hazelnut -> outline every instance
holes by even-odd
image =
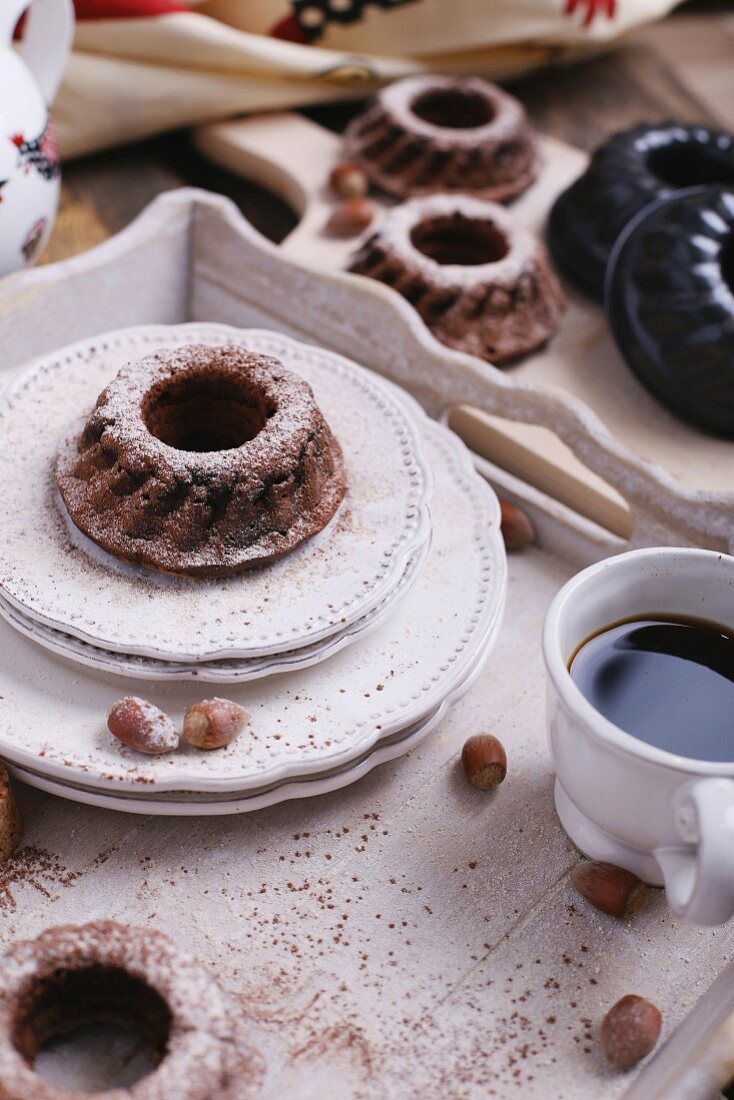
[[[170,718],[161,710],[146,700],[135,697],[126,697],[114,705],[108,715],[108,729],[122,743],[142,753],[156,755],[174,751],[179,745],[179,734]]]
[[[516,551],[524,548],[535,540],[535,532],[530,519],[522,510],[506,501],[500,501],[501,513],[501,529],[507,551]]]
[[[637,1063],[653,1049],[659,1037],[662,1020],[661,1013],[653,1004],[640,996],[629,994],[621,998],[607,1013],[602,1022],[600,1032],[600,1043],[605,1059],[611,1064],[620,1068],[627,1068]]]
[[[576,890],[597,908],[610,915],[622,919],[629,918],[646,906],[648,899],[648,892],[644,883],[631,872],[606,862],[589,860],[580,862],[572,869],[571,879]]]
[[[194,705],[187,710],[184,717],[183,736],[188,743],[205,751],[224,747],[233,741],[249,722],[250,716],[242,707],[228,700],[213,698]]]
[[[335,167],[330,174],[329,181],[332,190],[341,198],[346,199],[363,198],[367,195],[369,187],[367,176],[357,164],[345,163]]]
[[[506,754],[502,744],[494,735],[484,734],[471,736],[465,743],[462,750],[462,765],[468,782],[477,789],[489,790],[499,785],[505,779],[507,768]]]
[[[4,766],[0,763],[0,862],[8,860],[17,847],[22,837],[22,825],[19,812],[11,789],[8,772]]]
[[[366,230],[373,220],[375,215],[374,205],[366,198],[353,198],[345,200],[337,205],[326,224],[326,232],[333,236],[344,237],[356,236]]]

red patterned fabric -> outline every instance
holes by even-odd
[[[583,11],[582,27],[587,28],[591,26],[597,14],[604,15],[610,20],[614,18],[616,13],[616,0],[567,0],[564,15],[573,16],[577,10]]]
[[[78,20],[114,18],[139,18],[189,10],[187,5],[174,0],[74,0]]]
[[[54,109],[61,154],[68,159],[189,125],[347,98],[416,71],[416,63],[450,73],[478,73],[490,79],[508,80],[539,68],[594,54],[639,25],[661,17],[682,0],[205,0],[74,0],[80,22],[76,34],[77,61],[69,66]],[[2,7],[14,0],[0,0]]]
[[[271,36],[302,44],[314,44],[327,32],[330,25],[345,27],[360,23],[366,16],[369,10],[377,10],[386,13],[392,12],[407,4],[417,4],[421,0],[337,0],[289,0],[290,12],[273,25],[268,32]]]
[[[307,44],[308,40],[295,15],[288,15],[272,27],[269,33],[274,37],[301,44]]]

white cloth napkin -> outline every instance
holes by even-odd
[[[174,128],[256,111],[274,110],[361,95],[385,81],[419,70],[474,73],[499,80],[598,51],[637,25],[663,16],[677,0],[208,0],[192,10],[130,18],[95,18],[78,23],[73,55],[53,112],[62,155],[68,158]]]

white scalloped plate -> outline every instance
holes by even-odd
[[[298,648],[337,634],[379,605],[396,587],[407,565],[429,536],[431,479],[416,421],[406,401],[378,377],[335,354],[263,330],[239,330],[223,325],[144,326],[98,337],[36,361],[10,385],[0,406],[0,587],[7,601],[36,621],[107,650],[183,662],[256,657]],[[288,368],[305,377],[344,451],[348,482],[348,496],[327,528],[274,565],[217,581],[167,576],[119,562],[86,539],[61,512],[52,480],[57,449],[123,362],[158,348],[199,341],[218,345],[235,340],[280,359]]]
[[[356,782],[377,766],[398,758],[415,748],[443,720],[451,706],[469,690],[481,672],[498,635],[502,616],[498,615],[494,625],[463,679],[439,706],[424,718],[391,736],[378,740],[374,747],[350,763],[301,780],[291,779],[251,792],[231,792],[227,794],[168,791],[153,793],[125,790],[114,794],[97,787],[53,780],[35,771],[17,766],[11,766],[11,773],[21,781],[62,798],[120,812],[168,816],[209,816],[253,812],[282,802],[325,794]]]
[[[69,664],[0,623],[0,646],[5,657],[0,672],[0,756],[52,779],[115,790],[186,791],[242,794],[293,779],[301,780],[359,759],[379,742],[422,720],[452,695],[476,667],[497,628],[506,593],[506,562],[499,524],[499,505],[488,485],[475,473],[467,450],[446,428],[426,420],[422,429],[426,450],[435,475],[433,544],[418,582],[376,631],[314,667],[229,687],[226,695],[248,709],[253,718],[247,732],[224,750],[206,754],[189,748],[164,757],[144,757],[117,744],[105,729],[105,715],[116,698],[139,691],[139,681],[120,679]],[[149,683],[144,694],[179,721],[185,708],[203,696],[197,683]]]
[[[150,795],[138,793],[114,794],[92,787],[86,787],[52,780],[29,769],[10,765],[12,776],[28,785],[69,800],[121,812],[169,816],[208,816],[251,812],[282,802],[298,798],[312,797],[339,789],[356,781],[380,764],[405,754],[422,741],[441,719],[443,709],[439,708],[422,722],[409,727],[404,735],[380,745],[356,764],[323,776],[319,775],[306,780],[286,782],[261,792],[240,795],[235,792],[225,798],[205,799],[192,799],[190,792],[182,792],[179,798]]]
[[[31,770],[16,766],[9,767],[13,777],[27,784],[57,796],[80,803],[121,812],[163,816],[206,816],[238,814],[256,811],[282,802],[325,794],[344,787],[360,779],[378,765],[403,755],[418,745],[436,726],[445,714],[445,707],[440,707],[424,720],[409,727],[397,737],[379,745],[355,764],[325,775],[318,775],[305,780],[293,780],[250,795],[234,793],[225,798],[208,799],[204,796],[193,800],[190,792],[182,792],[178,798],[139,794],[113,794],[91,787],[84,787],[52,780]]]
[[[135,679],[159,681],[196,680],[201,683],[242,683],[260,678],[311,666],[329,657],[378,627],[393,610],[398,601],[408,593],[418,578],[429,553],[431,541],[430,535],[415,557],[411,558],[397,585],[377,607],[339,633],[309,645],[282,653],[249,659],[236,658],[190,664],[156,660],[152,658],[106,651],[26,617],[23,612],[0,597],[0,614],[12,627],[31,640],[68,660],[100,671]]]

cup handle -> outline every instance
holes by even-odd
[[[663,874],[668,902],[676,916],[696,924],[713,926],[725,923],[734,915],[734,781],[723,778],[705,778],[686,782],[675,792],[673,804],[677,832],[686,847],[658,848],[654,854]]]
[[[74,16],[71,0],[34,0],[29,6],[27,21],[19,51],[38,83],[47,104],[52,102],[62,78],[73,40]]]

